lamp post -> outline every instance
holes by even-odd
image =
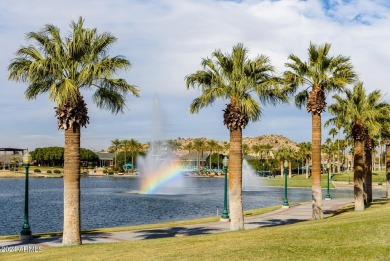
[[[31,162],[32,158],[28,151],[23,155],[23,162],[25,166],[26,173],[25,178],[25,197],[24,216],[24,223],[22,227],[22,229],[20,233],[20,240],[26,241],[32,239],[32,232],[31,232],[29,223],[28,218],[28,191],[29,187],[28,180],[29,166]]]
[[[331,165],[329,161],[327,164],[328,175],[327,176],[327,193],[325,197],[325,200],[331,200],[330,191],[330,169]]]
[[[289,208],[289,206],[287,194],[287,183],[288,167],[288,162],[289,161],[285,160],[283,166],[284,164],[284,197],[283,206],[281,207],[285,208]]]
[[[227,178],[228,162],[228,158],[225,156],[222,162],[223,163],[224,177],[224,208],[221,214],[221,216],[220,221],[225,222],[229,222],[229,214],[227,206]]]

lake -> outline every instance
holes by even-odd
[[[186,178],[186,190],[188,194],[155,195],[137,194],[139,178],[130,177],[86,177],[81,179],[81,229],[124,226],[158,223],[168,221],[185,220],[213,216],[222,211],[223,205],[223,178]],[[63,223],[63,178],[30,178],[29,201],[29,223],[33,233],[62,231]],[[24,202],[24,179],[8,179],[2,178],[0,182],[0,235],[19,234],[23,224]],[[275,205],[282,205],[284,188],[266,187],[260,187],[252,191],[243,191],[243,205],[245,210]],[[311,189],[288,189],[290,203],[311,200]],[[331,190],[332,197],[348,197],[353,198],[353,190]]]

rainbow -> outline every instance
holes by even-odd
[[[152,174],[148,173],[143,177],[142,176],[142,181],[140,187],[140,193],[143,194],[155,194],[157,193],[159,188],[163,187],[173,181],[182,174],[180,170],[181,168],[178,164],[174,164],[172,165],[166,166],[162,168],[156,172]]]

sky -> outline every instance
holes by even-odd
[[[211,57],[212,52],[218,49],[225,53],[230,53],[234,45],[241,42],[249,50],[248,57],[253,58],[261,54],[268,56],[279,75],[285,70],[288,54],[294,54],[307,61],[307,50],[311,41],[317,45],[327,43],[332,45],[330,55],[348,55],[367,91],[381,89],[384,94],[389,92],[390,44],[390,1],[384,0],[273,0],[242,0],[238,1],[210,0],[76,0],[16,0],[12,1],[0,0],[0,147],[10,147],[34,149],[38,147],[55,146],[64,146],[63,130],[58,130],[53,104],[44,93],[35,100],[28,101],[23,97],[27,84],[8,81],[8,66],[15,55],[16,50],[22,46],[32,44],[25,39],[26,33],[39,31],[45,24],[52,24],[60,28],[62,36],[66,36],[70,30],[69,23],[83,16],[87,28],[97,28],[99,33],[110,32],[119,39],[110,49],[109,55],[124,55],[132,64],[132,68],[117,75],[141,89],[140,98],[127,96],[127,108],[123,114],[114,115],[107,111],[99,110],[90,99],[91,93],[82,93],[88,105],[90,123],[87,128],[82,129],[81,146],[93,150],[107,149],[114,139],[135,139],[141,142],[152,140],[154,111],[158,111],[164,135],[166,139],[203,137],[224,141],[229,141],[229,131],[223,124],[223,110],[227,101],[220,100],[196,114],[189,114],[189,104],[201,94],[196,90],[187,90],[184,77],[201,69],[202,58]],[[271,134],[282,135],[296,142],[311,141],[311,116],[304,109],[300,110],[292,103],[288,105],[262,105],[263,114],[258,122],[250,122],[243,132],[243,137],[252,137]],[[325,111],[322,116],[323,122],[331,116]],[[327,136],[328,128],[322,132],[324,140]],[[383,99],[390,101],[388,94]],[[329,96],[328,105],[333,102]]]

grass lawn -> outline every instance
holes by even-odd
[[[291,179],[288,179],[288,187],[312,187],[311,178],[307,179],[305,174],[299,174],[301,175],[294,174]],[[338,173],[334,174],[333,180],[338,181],[344,181],[353,183],[353,172],[347,172],[349,173],[342,172],[344,173]],[[374,171],[372,177],[373,181],[373,185],[376,185],[381,182],[385,185],[386,175],[385,171]],[[271,186],[277,186],[284,187],[284,177],[277,176],[274,178],[265,179],[266,185]],[[321,184],[322,188],[327,188],[327,174],[321,174]],[[334,188],[331,182],[330,187]]]
[[[306,175],[304,174],[299,175],[295,174],[296,175],[292,175],[292,178],[288,178],[288,187],[306,187],[308,188],[312,186],[311,176],[309,179],[306,179]],[[282,178],[281,176],[277,176],[274,178],[265,179],[265,184],[268,186],[277,186],[284,187],[284,177]],[[328,187],[327,186],[327,175],[323,174],[321,176],[321,186],[324,188]],[[330,186],[331,188],[335,188],[334,187],[331,182]]]
[[[339,211],[335,216],[321,220],[303,222],[289,225],[226,233],[162,239],[129,241],[117,243],[106,243],[67,247],[59,247],[45,248],[41,253],[0,253],[0,260],[137,260],[200,260],[204,261],[211,260],[388,260],[390,253],[390,203],[386,201],[378,201],[369,208],[361,212],[356,212],[350,207]]]

